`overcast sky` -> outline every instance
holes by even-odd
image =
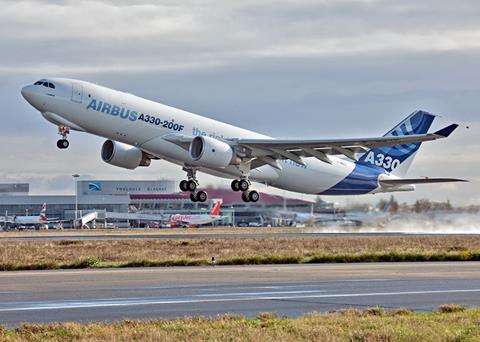
[[[0,182],[30,181],[32,193],[73,194],[72,173],[79,173],[85,178],[108,179],[181,179],[185,176],[177,166],[155,161],[151,167],[128,171],[105,164],[99,159],[102,139],[83,133],[71,133],[69,150],[57,150],[56,127],[44,120],[20,95],[21,87],[40,78],[59,76],[87,80],[273,136],[297,138],[357,137],[381,135],[415,109],[423,109],[442,116],[437,125],[459,122],[463,125],[450,139],[424,144],[409,172],[409,176],[450,176],[471,179],[469,184],[421,186],[416,192],[397,195],[400,200],[411,201],[424,197],[440,200],[449,199],[458,204],[480,203],[480,145],[478,132],[480,91],[480,3],[476,1],[344,1],[340,0],[288,1],[133,1],[79,1],[0,1],[0,51],[1,155]],[[202,183],[228,187],[229,182],[201,175]],[[353,201],[376,201],[382,197],[369,195],[357,197]],[[324,197],[344,203],[346,198]]]

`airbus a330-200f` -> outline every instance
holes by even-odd
[[[107,139],[101,149],[101,158],[109,164],[128,169],[149,166],[152,160],[163,159],[183,167],[187,177],[180,182],[180,190],[190,193],[191,201],[207,201],[207,192],[198,189],[197,171],[233,180],[230,185],[233,191],[239,191],[244,202],[257,202],[260,194],[251,187],[252,181],[282,189],[307,194],[334,195],[352,195],[415,190],[415,184],[462,181],[454,178],[405,178],[406,173],[422,142],[446,138],[457,128],[458,124],[452,124],[432,133],[428,132],[436,116],[418,109],[382,136],[376,137],[337,139],[277,139],[258,133],[119,91],[80,80],[60,78],[51,78],[40,80],[21,89],[22,96],[49,121],[58,127],[61,138],[56,145],[62,150],[69,146],[68,135],[72,130],[90,133]]]

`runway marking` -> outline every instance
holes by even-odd
[[[211,291],[213,288],[217,290],[234,290],[236,289],[246,291],[252,289],[258,289],[279,290],[293,288],[315,288],[335,283],[334,281],[318,281],[320,282],[315,282],[288,284],[269,285],[247,286],[238,286],[226,284],[216,285],[207,284],[203,283],[199,284],[181,284],[158,286],[120,287],[122,288],[101,287],[94,289],[98,291],[108,291],[110,292],[128,290],[134,291],[153,290],[196,289],[201,292]],[[369,279],[365,278],[363,279],[357,279],[341,280],[345,283],[368,282],[379,282],[392,281],[392,279],[376,278]],[[9,291],[0,291],[0,294],[16,294],[23,293],[26,291],[20,290],[11,290]],[[245,293],[248,294],[258,294],[256,293]],[[211,296],[206,294],[202,296]],[[310,291],[313,292],[320,292],[318,291]],[[292,294],[292,291],[288,292]]]
[[[200,291],[205,291],[213,289],[211,288],[220,289],[226,289],[230,290],[235,289],[240,289],[244,290],[251,289],[269,289],[273,290],[278,289],[295,288],[299,288],[316,287],[332,283],[335,283],[335,281],[317,281],[319,282],[297,283],[293,284],[263,285],[242,286],[227,284],[207,284],[203,283],[199,284],[178,284],[158,286],[145,286],[130,288],[121,288],[120,290],[128,289],[137,290],[158,290],[166,289],[164,290],[173,289],[189,289],[194,288]],[[354,279],[342,280],[342,282],[377,282],[392,281],[392,279],[376,278],[368,279],[367,277],[362,279]],[[104,290],[117,290],[112,288],[107,288]]]
[[[171,300],[154,300],[150,299],[140,300],[128,300],[130,299],[107,301],[109,300],[102,299],[103,302],[96,301],[76,302],[65,303],[64,302],[41,305],[1,308],[0,312],[48,310],[70,309],[81,308],[112,307],[129,306],[171,304],[205,303],[212,302],[233,302],[248,301],[271,300],[299,299],[306,298],[334,298],[357,297],[391,296],[400,295],[432,294],[449,293],[463,293],[480,292],[480,289],[455,289],[451,290],[412,291],[396,292],[385,292],[363,293],[335,294],[312,294],[285,296],[258,296],[246,297],[224,298],[211,298],[193,299]]]
[[[326,290],[300,290],[296,291],[283,291],[261,292],[246,292],[232,293],[210,294],[204,294],[194,295],[192,296],[199,297],[214,297],[235,296],[256,295],[262,295],[283,294],[292,294],[311,293],[315,293],[326,292]]]

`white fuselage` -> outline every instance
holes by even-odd
[[[46,119],[57,125],[64,125],[76,130],[82,131],[134,146],[152,155],[179,165],[189,164],[196,166],[188,151],[177,145],[164,139],[165,135],[176,133],[192,136],[200,135],[223,138],[270,138],[264,135],[138,97],[131,94],[114,90],[87,82],[68,79],[51,79],[57,88],[53,89],[33,85],[25,87],[22,93],[33,106],[39,110]],[[312,194],[318,194],[332,187],[350,174],[355,167],[354,163],[348,160],[331,156],[331,165],[312,157],[304,159],[304,166],[289,160],[280,161],[282,169],[277,169],[269,165],[265,165],[251,171],[250,177],[254,181],[290,191]],[[204,172],[226,178],[237,178],[242,175],[236,166],[231,165],[224,168],[198,168]]]
[[[38,216],[18,216],[14,217],[13,223],[17,225],[39,225],[47,223],[47,221]]]

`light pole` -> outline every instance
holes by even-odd
[[[72,177],[74,178],[75,194],[75,215],[74,228],[76,228],[77,224],[78,217],[77,212],[78,214],[78,196],[77,183],[77,179],[81,176],[78,174],[73,174]]]

